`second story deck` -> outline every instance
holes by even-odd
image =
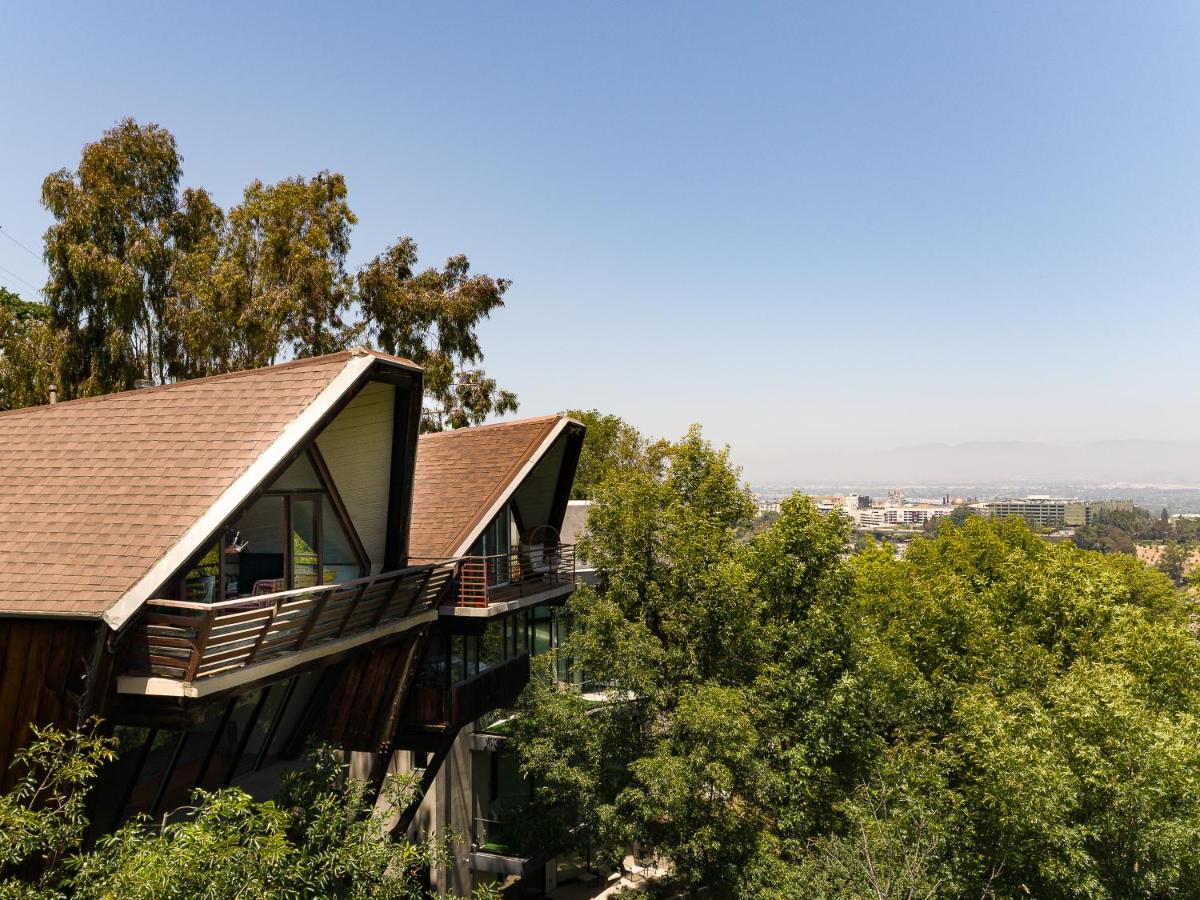
[[[567,595],[576,588],[576,559],[574,545],[556,543],[530,545],[523,544],[507,553],[465,556],[454,560],[437,560],[438,563],[455,565],[455,576],[441,603],[442,615],[476,617],[491,617]]]
[[[160,599],[149,601],[133,633],[127,637],[126,667],[118,682],[119,693],[169,697],[201,697],[240,683],[271,676],[428,623],[437,617],[437,607],[455,575],[456,565],[453,561],[411,567],[356,579],[212,603]]]

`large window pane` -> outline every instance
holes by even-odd
[[[353,579],[364,575],[350,539],[344,529],[340,518],[332,502],[327,496],[322,499],[322,550],[325,578],[326,582],[339,582]]]
[[[227,579],[236,586],[236,596],[246,596],[276,592],[286,587],[284,555],[286,546],[285,533],[285,498],[278,496],[264,496],[253,503],[231,529],[226,544],[226,565]]]
[[[318,569],[319,565],[318,536],[319,498],[294,496],[292,502],[292,587],[297,588],[311,587],[318,583]]]
[[[303,454],[292,465],[271,484],[270,490],[281,491],[306,490],[318,490],[323,487],[307,455]]]
[[[219,570],[219,546],[215,543],[196,566],[184,577],[183,599],[188,602],[211,603],[219,599],[217,589]]]
[[[505,660],[505,636],[504,631],[506,619],[495,618],[490,620],[480,641],[479,664],[481,672],[499,665]]]

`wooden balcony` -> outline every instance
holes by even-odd
[[[465,609],[483,609],[564,586],[575,586],[575,545],[549,544],[523,544],[509,553],[489,556],[470,556],[461,558],[455,587],[450,591],[447,602],[450,606]]]
[[[412,567],[347,581],[213,603],[201,603],[171,600],[149,600],[129,641],[126,671],[117,681],[121,693],[187,697],[203,696],[237,683],[263,677],[394,634],[436,618],[436,608],[454,576],[455,564],[450,562]]]

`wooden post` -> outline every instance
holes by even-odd
[[[336,591],[336,587],[322,593],[318,599],[314,604],[313,609],[296,644],[294,649],[298,650],[302,648],[307,640],[316,623],[319,619],[330,597]]]
[[[210,608],[205,611],[203,620],[198,628],[195,642],[185,675],[184,681],[189,684],[195,679],[201,662],[208,638],[214,624],[216,613],[216,609]]]
[[[283,597],[277,597],[270,614],[264,622],[263,628],[254,645],[251,649],[245,663],[247,666],[253,662],[260,647],[263,643],[278,613]]]

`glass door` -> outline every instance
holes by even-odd
[[[505,505],[481,535],[482,554],[486,559],[486,565],[489,588],[509,584],[512,580],[511,545],[510,539],[509,508]]]

